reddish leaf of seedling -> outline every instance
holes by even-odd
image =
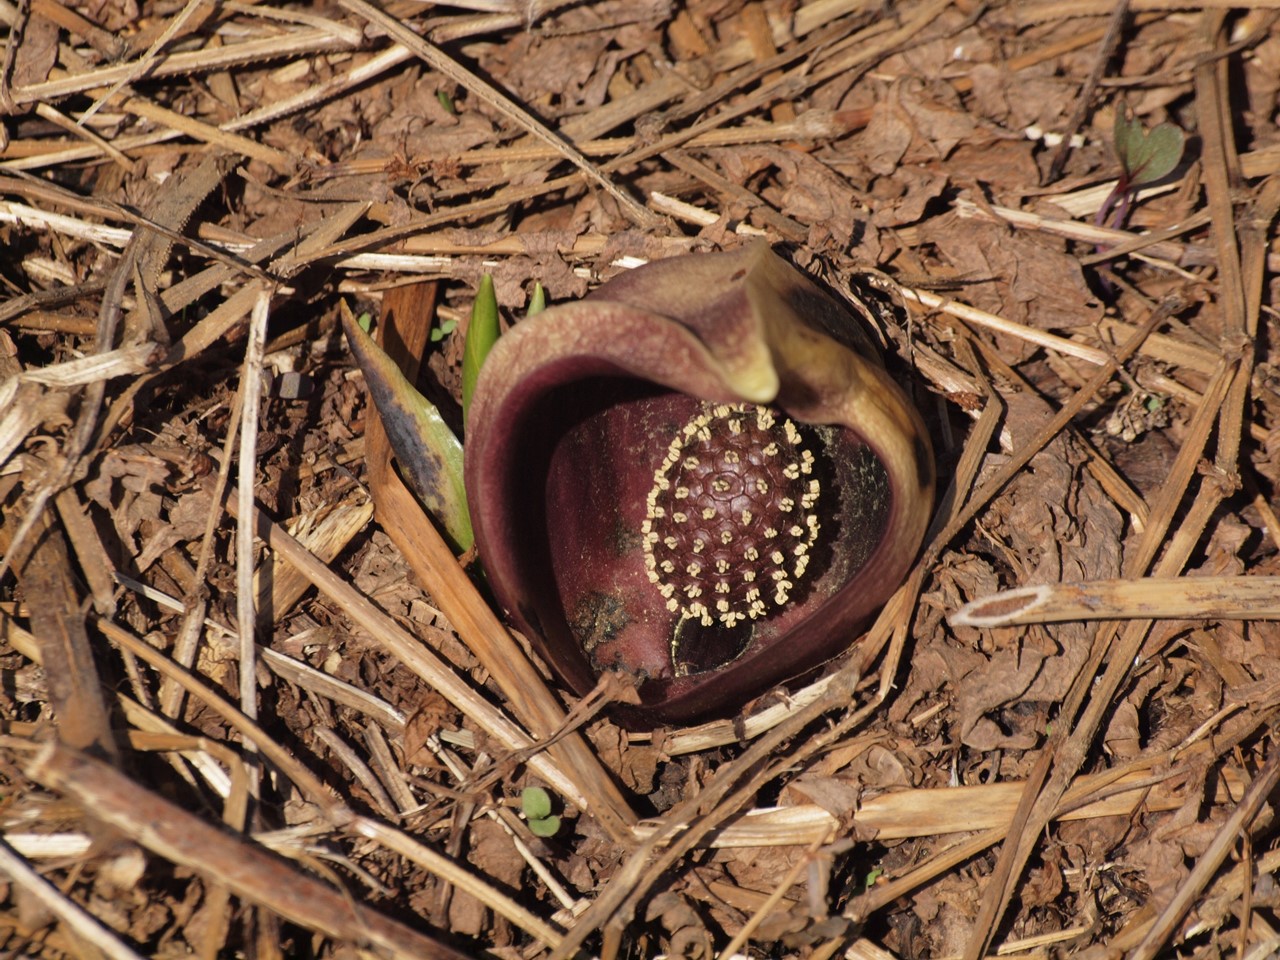
[[[1185,136],[1182,130],[1170,123],[1162,123],[1149,130],[1145,129],[1141,121],[1133,115],[1128,105],[1122,102],[1117,110],[1113,136],[1115,151],[1125,171],[1126,186],[1130,190],[1158,181],[1170,173],[1181,160],[1185,145]]]

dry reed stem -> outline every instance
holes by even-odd
[[[654,227],[660,222],[620,188],[573,146],[557,136],[507,96],[447,55],[439,48],[413,33],[399,21],[363,0],[338,0],[342,6],[373,24],[445,76],[469,90],[533,136],[556,149],[587,177],[611,195],[631,220],[643,227]]]
[[[525,841],[520,831],[514,828],[511,822],[515,817],[514,812],[502,807],[487,806],[483,811],[483,815],[500,825],[524,860],[549,892],[563,908],[553,918],[555,922],[563,926],[571,922],[573,916],[585,909],[585,903],[575,898],[538,855],[533,852]],[[471,782],[479,779],[481,775],[478,770],[463,763],[456,753],[438,741],[428,741],[429,748],[459,782]],[[464,807],[459,819],[468,819],[470,815]]]
[[[758,122],[709,131],[688,141],[687,147],[716,147],[828,139],[848,134],[859,126],[860,114],[813,109],[793,121],[766,123]],[[563,156],[562,150],[539,141],[531,143],[520,142],[507,146],[472,148],[444,156],[465,165],[474,166],[554,160]],[[643,146],[643,139],[636,135],[582,140],[575,145],[587,157],[614,157]],[[336,176],[379,173],[387,167],[385,158],[368,158],[342,164],[340,169],[330,168],[329,175]],[[519,241],[519,234],[502,238],[507,241]]]
[[[580,117],[569,118],[561,127],[561,133],[575,143],[594,138],[654,110],[671,101],[678,101],[677,108],[684,116],[696,111],[688,107],[691,90],[687,79],[672,70],[662,74],[630,94],[604,104]],[[843,18],[864,12],[864,0],[818,0],[797,8],[789,33],[783,22],[775,23],[773,41],[778,47],[797,48],[801,56],[810,51],[810,47],[797,47],[796,41],[837,24]],[[756,60],[750,41],[740,37],[708,54],[707,65],[713,76],[720,76],[732,72]],[[825,34],[819,43],[826,44],[833,38]],[[714,124],[709,130],[724,124]]]
[[[717,956],[717,960],[733,960],[739,955],[738,951],[748,943],[755,932],[768,916],[771,911],[780,904],[792,886],[798,882],[802,873],[806,871],[821,847],[836,835],[833,829],[829,834],[814,841],[783,876],[775,886],[773,892],[761,902]]]
[[[256,618],[254,582],[255,543],[252,524],[256,475],[258,466],[256,453],[262,392],[263,356],[271,298],[270,290],[259,290],[250,314],[247,341],[236,404],[239,410],[238,496],[235,559],[237,593],[236,602],[237,624],[240,644],[238,662],[240,708],[255,723],[258,717],[256,645],[254,641]],[[257,779],[252,786],[256,795]]]
[[[1107,626],[1095,639],[1089,660],[1078,673],[1063,705],[1060,727],[1043,750],[1027,784],[997,862],[997,868],[966,952],[966,960],[979,957],[988,946],[996,925],[1007,906],[1014,886],[1034,848],[1041,830],[1047,825],[1073,777],[1083,763],[1103,719],[1145,639],[1151,621],[1131,621],[1115,643]],[[1126,559],[1126,568],[1131,574],[1145,570],[1163,540],[1188,483],[1235,372],[1224,365],[1206,392],[1206,402],[1196,410],[1189,439],[1181,451],[1135,554]],[[1166,553],[1167,573],[1175,572],[1185,560],[1185,553]],[[1094,679],[1105,655],[1111,657],[1101,678]],[[1084,711],[1072,727],[1071,720],[1083,706]]]
[[[391,705],[366,691],[336,678],[303,662],[264,646],[259,649],[258,654],[266,666],[283,679],[315,694],[347,707],[372,719],[395,734],[402,734],[406,719],[404,714]],[[162,607],[180,614],[185,609],[182,602],[151,587],[117,573],[116,580],[123,586],[139,593]],[[216,635],[221,635],[238,644],[237,632],[207,618],[201,625]],[[38,651],[21,647],[23,653],[39,662]],[[6,631],[20,630],[10,620],[0,621]],[[0,638],[17,643],[16,635],[6,632]]]
[[[314,85],[297,94],[274,101],[217,126],[219,131],[230,135],[265,124],[317,104],[379,76],[413,56],[407,49],[397,46],[383,52],[339,75]],[[98,147],[55,148],[51,151],[0,162],[0,169],[28,170],[92,159],[102,154]],[[175,127],[117,139],[113,145],[126,153],[172,141],[182,135],[184,123]],[[263,153],[266,148],[254,147],[251,156],[260,156],[273,166],[280,158],[276,153]],[[219,135],[199,127],[192,127],[190,131],[201,139],[220,140]],[[167,119],[156,113],[156,120]],[[226,142],[234,144],[239,141],[232,139]]]
[[[156,671],[180,684],[188,695],[197,699],[207,708],[223,719],[229,727],[283,772],[308,800],[327,812],[338,810],[342,806],[332,792],[291,753],[272,739],[258,726],[201,679],[119,625],[109,620],[98,619],[94,625],[113,644],[152,667]]]
[[[1099,366],[1108,362],[1111,355],[1108,351],[1092,347],[1018,323],[928,291],[902,287],[901,291],[906,299],[927,308],[1071,357]],[[1204,396],[1166,375],[1151,375],[1143,378],[1151,390],[1167,393],[1195,405],[1202,404]],[[1143,352],[1158,358],[1167,359],[1169,340],[1163,340]],[[1250,436],[1261,443],[1269,440],[1269,431],[1258,424],[1249,423]],[[1199,367],[1210,358],[1208,353],[1185,343],[1182,348],[1196,357],[1195,366]],[[1112,329],[1131,332],[1133,328],[1113,320],[1106,325]],[[1213,357],[1214,369],[1220,362],[1220,357]]]
[[[258,160],[281,173],[291,173],[296,165],[295,159],[287,153],[263,144],[233,131],[220,128],[183,115],[136,96],[124,100],[120,107],[125,111],[167,128],[174,133],[188,136],[198,142],[206,143],[224,150]]]
[[[86,127],[78,125],[63,114],[45,103],[41,103],[36,108],[37,115],[46,119],[77,137],[84,140],[91,146],[112,159],[130,173],[136,173],[137,165],[115,146]]]
[[[82,575],[88,586],[95,612],[103,616],[115,615],[116,607],[112,574],[115,563],[103,544],[101,535],[75,488],[69,487],[59,492],[54,498],[53,503]]]
[[[341,608],[352,621],[367,631],[383,646],[425,682],[452,703],[506,750],[526,756],[529,764],[551,787],[583,810],[591,808],[588,799],[579,793],[576,785],[524,731],[477,693],[455,673],[452,667],[374,606],[368,599],[331,571],[259,510],[255,510],[257,535],[283,559],[297,568],[326,596]]]
[[[125,247],[133,231],[89,222],[76,218],[9,201],[0,201],[0,223],[8,222],[39,230],[49,230],[65,236],[117,248]],[[384,253],[366,253],[339,259],[333,265],[342,269],[356,271],[383,271],[409,273],[435,273],[447,270],[454,262],[451,257]],[[234,240],[225,239],[226,231],[219,231],[210,249],[226,260],[251,254],[263,244],[261,240],[245,237]],[[487,244],[471,247],[455,242],[447,244],[454,253],[490,255],[507,253],[518,254],[526,251],[512,248],[512,243]],[[190,297],[190,279],[182,285],[176,285],[163,300],[170,301],[181,291],[181,295]],[[596,244],[603,245],[603,239],[584,238],[581,252],[588,255]],[[432,246],[429,241],[411,239],[405,245],[407,250]],[[29,376],[37,376],[41,371],[29,371]],[[367,205],[360,205],[359,212],[363,214]],[[136,373],[142,370],[125,371]]]
[[[874,704],[849,712],[857,679],[855,662],[841,670],[825,697],[791,716],[747,747],[739,757],[721,766],[700,793],[676,804],[661,817],[658,828],[632,852],[567,934],[563,943],[551,955],[552,960],[567,960],[593,932],[602,931],[605,946],[602,956],[611,957],[616,954],[622,930],[630,920],[636,904],[682,856],[701,844],[708,835],[750,802],[762,785],[798,761],[861,724],[874,709]],[[779,757],[778,748],[817,717],[837,708],[845,711],[844,717],[828,730],[791,747],[791,752]]]
[[[225,798],[222,813],[223,823],[237,834],[245,832],[248,821],[248,809],[252,789],[251,770],[237,753],[222,743],[180,733],[159,718],[129,700],[125,713],[138,730],[129,730],[129,747],[136,751],[159,751],[181,777],[191,780],[184,761],[200,768],[211,788],[218,782],[207,774],[211,768],[220,772],[219,763],[227,770],[226,789],[219,794]],[[202,957],[214,957],[225,947],[232,920],[232,890],[215,876],[210,878],[206,903],[210,920],[200,937]]]
[[[191,19],[200,7],[200,0],[187,0],[177,15],[170,19],[164,30],[155,39],[142,57],[130,64],[129,72],[115,81],[109,89],[99,95],[86,111],[82,114],[80,122],[86,122],[125,86],[142,78],[153,71],[163,49]]]
[[[1010,822],[1024,785],[1015,781],[981,785],[909,789],[884,793],[863,802],[851,819],[854,834],[860,839],[881,841],[1001,829]],[[1112,773],[1081,776],[1071,786],[1068,797],[1081,798],[1101,793],[1101,798],[1081,804],[1079,800],[1066,800],[1054,820],[1075,821],[1111,816],[1129,816],[1139,809],[1156,811],[1176,809],[1186,802],[1187,785],[1166,782],[1183,778],[1182,768],[1172,764],[1189,762],[1185,757],[1163,756],[1145,759],[1119,777]],[[843,825],[831,812],[812,803],[784,807],[752,809],[722,828],[709,845],[714,848],[760,847],[806,845],[830,836]],[[1215,802],[1229,802],[1245,784],[1233,773],[1214,791]],[[658,827],[654,821],[644,821],[636,828],[639,836],[650,837]],[[1151,772],[1167,763],[1162,773]]]
[[[1216,724],[1210,724],[1196,732],[1179,747],[1156,756],[1145,757],[1099,775],[1099,780],[1092,783],[1086,777],[1062,793],[1052,810],[1051,816],[1062,815],[1095,797],[1101,785],[1120,783],[1126,776],[1160,767],[1171,767],[1181,756],[1191,760],[1193,770],[1199,764],[1209,763],[1234,749],[1244,740],[1272,722],[1279,711],[1273,697],[1260,699],[1264,706],[1256,716],[1244,716],[1218,730]],[[907,893],[982,853],[1009,836],[1025,818],[1022,808],[1026,801],[1024,784],[1022,798],[1013,807],[1013,814],[1002,826],[988,830],[944,848],[923,862],[907,868],[901,876],[892,877],[851,901],[843,915],[859,922]]]
[[[456,887],[491,907],[546,947],[555,948],[562,940],[562,935],[536,915],[457,865],[454,861],[404,833],[370,817],[355,816],[346,827],[352,834],[368,838],[445,879]]]
[[[1065,18],[1106,15],[1111,12],[1113,5],[1109,0],[1033,0],[1019,5],[1017,17],[1021,24],[1026,25]],[[1128,0],[1132,11],[1177,11],[1191,9],[1199,9],[1208,11],[1232,8],[1251,9],[1280,9],[1280,0],[1200,0]]]
[[[679,220],[705,227],[715,224],[721,217],[694,204],[671,197],[654,190],[649,197],[650,205],[656,210]],[[765,230],[740,222],[733,225],[734,233],[744,236],[767,236]]]
[[[182,76],[254,63],[278,60],[282,57],[298,56],[353,48],[356,44],[330,30],[307,29],[208,50],[171,54],[153,66],[150,73],[152,77]],[[52,102],[71,95],[109,86],[132,75],[136,66],[133,62],[89,70],[84,73],[11,89],[10,93],[16,104]],[[5,15],[0,7],[0,17]]]
[[[24,894],[67,927],[74,947],[80,949],[92,949],[113,960],[143,960],[95,917],[47,880],[7,843],[0,843],[0,871]]]
[[[46,667],[49,700],[58,718],[56,733],[60,741],[75,750],[90,751],[113,760],[119,757],[98,675],[84,613],[72,575],[72,564],[62,530],[49,516],[41,515],[36,522],[34,535],[25,547],[19,547],[13,568],[27,595],[36,599],[30,610],[32,629]],[[7,550],[12,546],[6,529],[0,539]]]
[[[950,615],[949,620],[954,626],[995,627],[1079,620],[1170,619],[1208,619],[1261,620],[1280,619],[1280,577],[1246,576],[1242,577],[1181,577],[1169,579],[1146,578],[1038,585],[1011,589],[969,602]]]
[[[652,734],[629,734],[629,742],[640,743],[651,740],[666,756],[680,756],[754,739],[781,722],[795,712],[824,697],[835,678],[827,676],[788,695],[784,702],[771,704],[758,712],[741,719],[710,721],[699,725],[673,730],[662,729]]]
[[[326,564],[331,563],[367,525],[373,514],[373,501],[360,490],[338,502],[326,504],[295,517],[286,524],[286,529],[306,549]],[[253,590],[259,623],[265,629],[284,616],[311,585],[293,568],[286,565],[272,565],[269,555],[255,572]]]
[[[826,60],[825,65],[818,68],[808,61],[789,71],[778,80],[742,97],[737,102],[723,106],[716,114],[614,159],[600,168],[605,172],[621,169],[685,145],[695,137],[723,126],[730,121],[759,110],[773,101],[778,87],[798,94],[833,76],[863,68],[914,37],[948,4],[950,0],[937,0],[896,32],[889,21],[876,22],[852,35],[842,36],[844,30],[839,23],[829,33],[821,33],[789,48],[777,57],[758,62],[669,112],[671,120],[677,119],[726,100],[742,84],[808,53]]]
[[[177,774],[186,782],[200,789],[205,789],[223,801],[222,821],[234,830],[243,832],[247,823],[249,800],[249,780],[247,768],[240,753],[223,742],[183,733],[165,718],[149,710],[131,698],[120,694],[116,701],[131,727],[126,731],[128,749],[139,751],[162,752]],[[203,788],[193,771],[203,780]]]
[[[284,773],[305,796],[323,810],[329,823],[346,831],[375,840],[410,857],[416,863],[492,906],[508,919],[540,940],[551,943],[559,936],[547,925],[501,893],[452,861],[426,848],[394,828],[371,819],[354,814],[297,760],[291,752],[272,739],[255,723],[216,694],[213,690],[163,655],[113,623],[99,620],[96,625],[110,640],[147,662],[160,672],[177,680],[190,694],[219,715],[253,747]],[[279,663],[281,655],[275,654],[267,660]],[[143,792],[135,795],[144,804]],[[138,720],[135,706],[132,716]],[[213,876],[222,877],[216,869]]]
[[[343,941],[370,942],[394,957],[419,958],[424,956],[463,959],[465,955],[378,913],[294,867],[256,845],[213,826],[133,782],[111,766],[68,749],[51,745],[30,764],[29,773],[36,781],[75,800],[89,816],[169,860],[227,885],[237,896],[305,927]]]
[[[1194,900],[1206,889],[1214,875],[1250,827],[1280,780],[1280,754],[1272,742],[1270,755],[1254,781],[1216,833],[1208,848],[1198,859],[1189,876],[1180,886],[1173,899],[1162,909],[1144,938],[1129,955],[1134,960],[1151,960],[1166,947],[1177,927],[1192,908]]]
[[[997,425],[1003,414],[1004,403],[984,375],[979,379],[986,403],[966,441],[947,490],[943,493],[937,509],[926,533],[921,556],[906,582],[886,607],[870,635],[875,636],[877,627],[889,616],[894,616],[895,628],[885,663],[880,672],[879,701],[884,702],[889,698],[907,642],[907,633],[926,578],[951,540],[967,521],[963,517],[966,495],[972,489]],[[979,370],[976,358],[970,354],[967,358],[974,369]],[[957,350],[963,354],[969,349],[963,342]],[[870,644],[870,650],[876,650],[875,644]]]
[[[1202,243],[1176,243],[1170,238],[1204,227],[1209,221],[1208,213],[1200,211],[1169,227],[1156,231],[1138,234],[1125,230],[987,204],[980,204],[965,198],[958,198],[954,206],[955,212],[962,218],[1004,223],[1015,227],[1049,233],[1082,242],[1106,247],[1100,253],[1079,258],[1082,263],[1103,262],[1137,251],[1145,251],[1150,256],[1146,262],[1158,265],[1163,261],[1182,266],[1202,265],[1213,261],[1213,253]]]

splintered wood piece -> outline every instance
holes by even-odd
[[[30,611],[31,632],[38,642],[59,741],[77,750],[94,752],[113,759],[118,758],[118,748],[111,732],[111,725],[78,593],[73,581],[70,556],[62,530],[42,514],[35,522],[33,534],[18,552],[14,566]]]
[[[903,790],[882,794],[861,804],[852,820],[856,835],[881,841],[995,829],[1008,825],[1025,784],[1015,781],[981,785]],[[1066,821],[1130,815],[1141,806],[1145,811],[1174,810],[1186,802],[1185,784],[1170,772],[1165,780],[1141,770],[1119,777],[1092,775],[1082,776],[1072,785],[1069,797],[1100,797],[1083,805],[1061,804],[1054,818]],[[708,846],[723,848],[805,845],[830,835],[839,825],[832,813],[814,803],[793,806],[755,809],[719,830]],[[1237,771],[1228,771],[1214,797],[1216,802],[1229,803],[1246,785]],[[645,820],[636,829],[642,837],[650,836],[657,827]]]
[[[342,552],[356,535],[365,528],[373,513],[372,500],[359,492],[335,504],[327,504],[298,516],[284,526],[307,549],[324,563],[330,563]],[[278,562],[272,553],[260,564],[254,578],[254,594],[257,603],[260,626],[279,621],[311,585],[310,581],[292,565]]]

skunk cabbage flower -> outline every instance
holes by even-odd
[[[847,648],[904,577],[918,550],[933,499],[933,458],[921,418],[888,375],[855,316],[761,243],[730,253],[687,255],[659,261],[614,278],[582,301],[554,306],[500,338],[480,373],[470,412],[465,452],[466,486],[479,553],[498,601],[565,681],[581,694],[592,687],[601,671],[622,670],[638,678],[641,705],[624,712],[622,721],[639,726],[730,713],[772,684],[792,678]]]

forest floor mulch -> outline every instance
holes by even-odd
[[[1280,7],[1275,2],[864,0],[478,0],[320,4],[0,1],[0,701],[0,952],[37,957],[965,957],[1262,957],[1280,954],[1274,807],[1280,775],[1279,369],[1272,359],[1280,284]],[[580,702],[499,621],[473,576],[396,500],[374,411],[338,324],[344,309],[377,319],[392,300],[417,320],[429,393],[456,420],[463,340],[478,279],[492,275],[505,324],[521,321],[535,282],[563,302],[642,262],[760,239],[845,296],[869,269],[892,282],[899,309],[881,331],[891,369],[928,421],[939,466],[939,495],[930,535],[908,580],[845,657],[716,721],[638,735],[611,720],[609,682]],[[537,837],[520,800],[532,785],[551,793],[561,828]],[[1138,160],[1173,143],[1167,174],[1144,181]]]

